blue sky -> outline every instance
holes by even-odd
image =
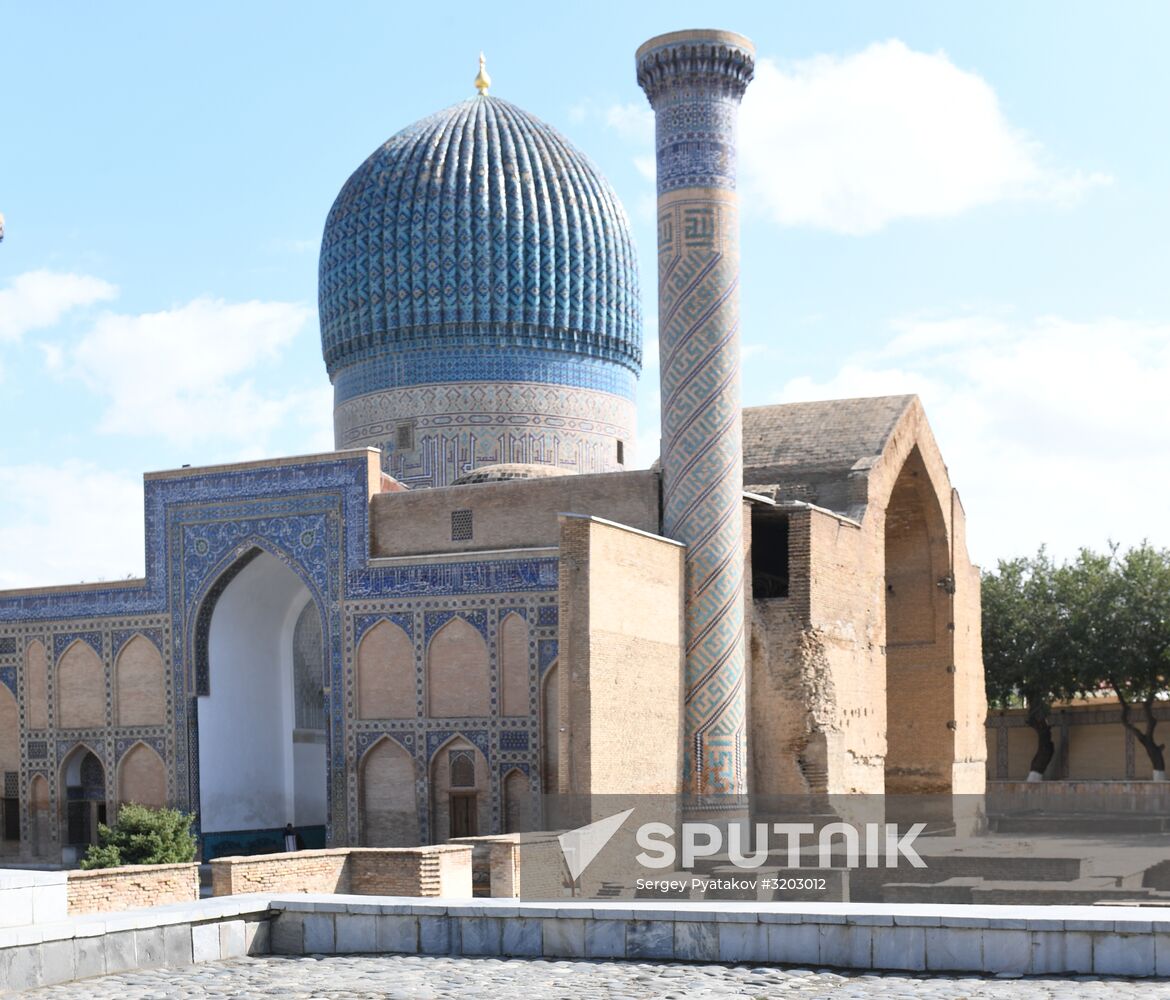
[[[0,271],[0,587],[114,578],[142,572],[141,473],[146,470],[323,450],[331,446],[331,402],[316,330],[316,254],[325,214],[345,178],[380,142],[417,118],[471,95],[479,50],[485,50],[496,93],[564,131],[610,178],[630,213],[642,258],[649,359],[640,390],[640,461],[657,455],[650,115],[632,72],[636,45],[659,32],[712,23],[750,36],[760,60],[742,115],[744,403],[919,391],[968,512],[972,557],[986,565],[1047,543],[1060,557],[1111,540],[1170,544],[1165,498],[1170,490],[1170,183],[1170,62],[1163,57],[1170,13],[1166,3],[924,3],[593,4],[586,15],[562,5],[499,2],[451,8],[382,4],[0,5],[5,71],[0,97],[0,208],[7,220]]]

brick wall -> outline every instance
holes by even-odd
[[[560,555],[560,644],[559,711],[560,720],[559,791],[574,794],[675,794],[681,782],[683,637],[683,547],[667,540],[592,518],[563,516]]]
[[[218,858],[211,861],[213,894],[219,896],[257,892],[301,892],[346,893],[350,891],[346,866],[349,850],[342,848],[277,854]]]
[[[558,513],[564,512],[587,513],[655,533],[659,527],[659,474],[651,470],[455,486],[437,490],[418,490],[377,495],[371,501],[372,556],[383,557],[558,545],[559,539]],[[451,511],[470,509],[473,513],[472,539],[460,541],[451,540]]]
[[[199,896],[198,864],[185,864],[125,866],[116,868],[71,871],[67,873],[68,915],[102,912],[113,912],[197,900]]]
[[[216,859],[211,862],[213,893],[217,896],[256,892],[298,892],[470,898],[472,894],[471,875],[471,847],[436,845],[413,848],[347,848]]]

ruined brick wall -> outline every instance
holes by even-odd
[[[99,912],[112,912],[199,900],[199,883],[198,864],[145,865],[67,872],[68,912],[70,916]]]
[[[851,471],[855,493],[864,482],[865,511],[859,524],[835,513],[808,506],[784,505],[789,525],[789,596],[753,600],[751,623],[750,721],[753,791],[756,795],[935,791],[982,792],[986,756],[984,726],[986,711],[980,642],[979,573],[967,558],[964,515],[918,400],[911,401],[887,438],[884,450]]]

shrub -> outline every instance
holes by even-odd
[[[174,809],[156,809],[134,804],[125,804],[119,808],[117,820],[114,827],[99,824],[99,843],[90,846],[79,867],[89,869],[136,865],[186,863],[195,860],[197,844],[192,832],[193,816]]]

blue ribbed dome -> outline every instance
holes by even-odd
[[[398,386],[425,382],[432,365],[409,361],[436,351],[467,350],[482,358],[484,349],[518,347],[612,362],[637,375],[641,360],[641,322],[635,256],[627,218],[613,190],[589,161],[552,128],[506,101],[483,95],[453,106],[402,130],[371,155],[344,185],[327,218],[320,257],[319,301],[323,351],[331,378],[353,365],[351,376],[363,375],[355,392],[388,387],[369,385],[370,360]]]

